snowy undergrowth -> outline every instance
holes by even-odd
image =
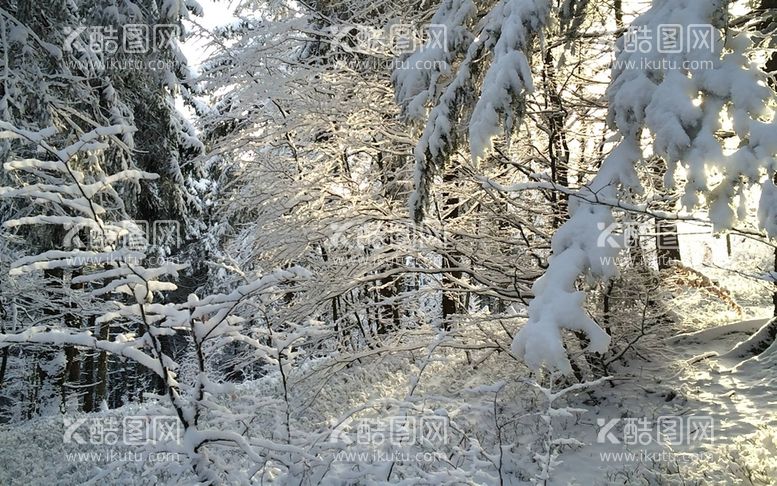
[[[488,484],[528,482],[554,470],[566,451],[577,447],[572,426],[585,411],[579,410],[580,400],[589,396],[576,388],[558,396],[531,380],[514,380],[515,372],[524,367],[506,352],[510,337],[498,334],[498,330],[481,325],[489,336],[498,336],[498,343],[472,333],[438,335],[432,330],[420,330],[384,350],[367,353],[347,366],[337,357],[322,358],[287,374],[291,392],[286,401],[279,372],[271,372],[262,379],[237,385],[232,392],[211,400],[200,427],[237,431],[261,452],[263,443],[274,443],[264,462],[258,464],[240,451],[208,444],[208,456],[239,479],[258,484],[264,482],[319,484],[395,483],[399,481],[443,483],[468,482]],[[67,452],[88,452],[81,447],[62,444],[63,425],[59,417],[1,429],[3,449],[3,457],[16,459],[4,463],[5,479],[24,477],[33,483],[75,484],[100,476],[114,484],[156,484],[192,480],[185,461],[157,465],[132,462],[124,465],[68,462]],[[402,416],[416,419],[431,417],[444,419],[447,439],[442,443],[364,445],[357,441],[358,421]],[[156,403],[139,406],[127,406],[105,413],[112,416],[168,414],[173,412]],[[416,342],[424,332],[435,345],[400,351],[404,342]],[[277,452],[283,442],[305,458],[297,463]],[[361,454],[358,465],[348,459],[348,454]],[[463,341],[470,342],[470,351],[461,350]],[[290,428],[285,428],[287,409]],[[554,398],[550,408],[547,397]],[[25,439],[32,433],[34,441]]]
[[[506,351],[511,341],[497,321],[487,319],[445,334],[426,328],[399,335],[383,349],[367,350],[356,356],[343,354],[319,358],[286,374],[290,392],[286,400],[280,372],[271,370],[264,378],[236,385],[231,392],[212,399],[201,426],[238,432],[261,452],[263,443],[274,443],[263,463],[257,463],[233,447],[208,446],[209,456],[235,475],[253,483],[352,484],[457,484],[542,484],[547,476],[549,484],[707,484],[733,477],[745,484],[763,484],[775,468],[769,450],[775,439],[765,427],[776,422],[774,414],[765,413],[769,388],[749,387],[748,376],[723,375],[715,362],[694,359],[708,349],[732,349],[753,326],[732,325],[731,333],[710,329],[684,341],[670,338],[678,331],[669,325],[648,334],[611,367],[613,388],[607,382],[560,396],[549,410],[546,390],[529,378],[530,372]],[[69,461],[67,453],[104,449],[63,444],[61,419],[37,419],[21,426],[0,428],[3,461],[0,482],[10,484],[20,476],[32,484],[72,484],[106,480],[111,484],[150,484],[189,483],[193,478],[185,460],[154,464],[135,461],[106,463]],[[598,419],[686,414],[714,416],[720,428],[714,444],[676,450],[691,458],[662,461],[603,461],[601,453],[632,449],[597,443]],[[444,417],[448,436],[444,444],[364,444],[356,440],[361,421],[398,417]],[[150,399],[146,404],[129,406],[97,414],[113,416],[171,414],[164,404]],[[295,463],[277,452],[284,442],[304,459]],[[711,453],[703,469],[693,454]],[[662,451],[657,445],[648,452]]]
[[[535,376],[509,352],[511,338],[505,331],[519,323],[487,314],[472,316],[447,333],[428,326],[397,333],[377,348],[353,352],[335,352],[298,365],[284,364],[287,387],[276,365],[268,366],[264,378],[239,384],[225,394],[207,397],[200,430],[228,430],[242,435],[261,454],[261,462],[230,445],[214,443],[205,446],[207,456],[231,474],[228,483],[324,484],[455,483],[496,484],[546,484],[710,484],[732,477],[745,484],[764,484],[774,465],[765,452],[774,441],[765,428],[777,424],[777,415],[768,409],[775,386],[766,368],[752,367],[731,372],[732,363],[705,357],[711,352],[723,355],[758,329],[763,321],[737,321],[735,315],[724,316],[705,291],[672,289],[673,297],[668,303],[674,322],[649,325],[648,332],[608,366],[612,381],[561,395],[549,410],[546,390],[537,385],[549,385],[549,378]],[[114,460],[88,455],[107,451],[104,446],[63,444],[64,425],[61,416],[0,428],[0,484],[12,484],[21,477],[29,484],[74,484],[107,482],[111,484],[186,484],[194,481],[188,457],[177,443],[155,448],[113,447]],[[598,419],[690,415],[711,415],[717,423],[715,443],[681,449],[668,460],[603,461],[602,453],[629,451],[635,449],[597,442]],[[360,423],[388,421],[393,417],[444,419],[448,436],[443,443],[398,444],[362,444],[358,439]],[[67,414],[66,419],[144,415],[175,415],[165,400],[148,396],[146,403],[93,414]],[[619,315],[618,334],[637,332],[639,316]],[[181,453],[167,461],[142,461],[136,457],[162,451]],[[758,315],[762,308],[745,305],[747,315]],[[621,350],[632,337],[616,341],[614,350]],[[721,277],[721,286],[730,286],[731,274]],[[646,452],[655,453],[666,449],[653,444]]]
[[[618,386],[618,409],[632,417],[670,415],[711,417],[714,422],[714,439],[699,444],[676,447],[670,455],[629,462],[608,470],[605,483],[632,484],[773,484],[774,472],[774,428],[777,423],[777,414],[773,406],[775,384],[770,356],[732,359],[732,350],[740,349],[766,323],[772,312],[764,304],[744,307],[745,315],[760,318],[743,320],[710,304],[710,297],[702,292],[685,292],[674,297],[668,304],[676,314],[677,322],[667,328],[659,328],[636,346],[631,361],[616,375],[624,380]],[[730,283],[737,278],[730,273],[721,273],[721,284],[729,288],[736,288]],[[612,404],[609,397],[602,405],[602,413]]]
[[[173,411],[155,401],[139,405],[133,404],[103,412],[68,414],[65,420],[60,416],[35,418],[20,425],[0,425],[0,484],[54,484],[58,485],[95,484],[133,485],[138,484],[178,484],[193,483],[195,478],[191,467],[181,461],[175,461],[178,448],[170,444],[140,448],[119,443],[108,447],[102,445],[86,443],[65,442],[66,420],[70,423],[80,420],[116,420],[120,424],[125,416],[137,416],[170,415]]]

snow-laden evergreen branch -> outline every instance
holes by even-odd
[[[554,235],[549,269],[532,287],[536,297],[529,307],[529,319],[516,336],[512,349],[535,369],[544,365],[569,374],[571,367],[563,344],[562,329],[582,330],[590,340],[589,352],[605,352],[611,339],[584,310],[585,293],[576,289],[580,275],[603,281],[619,273],[615,265],[618,248],[600,244],[601,231],[615,221],[611,207],[591,202],[594,195],[610,201],[641,194],[642,187],[635,168],[643,161],[642,133],[648,129],[652,137],[651,152],[667,161],[665,186],[673,186],[675,171],[680,165],[686,172],[684,205],[689,211],[700,205],[707,207],[716,230],[731,229],[737,218],[733,205],[739,202],[739,217],[744,217],[744,192],[749,186],[762,185],[762,195],[759,211],[762,226],[772,236],[776,235],[777,205],[773,199],[773,158],[777,152],[777,126],[773,100],[762,73],[743,55],[750,43],[745,35],[729,31],[722,40],[720,22],[728,2],[720,1],[689,3],[668,0],[654,2],[650,10],[633,22],[632,29],[656,33],[660,25],[681,24],[685,33],[694,28],[715,27],[709,44],[693,46],[675,54],[623,48],[617,57],[608,91],[610,124],[618,133],[620,140],[591,182],[582,189],[583,197],[570,199],[570,218]],[[721,122],[728,114],[740,145],[732,146],[720,137]]]
[[[73,346],[100,350],[131,359],[161,377],[171,404],[184,428],[185,451],[190,455],[191,463],[201,480],[217,480],[224,472],[214,471],[202,450],[210,443],[225,442],[233,444],[258,462],[261,457],[242,436],[230,432],[198,429],[200,418],[207,410],[205,403],[209,396],[223,393],[230,389],[208,378],[206,350],[220,347],[212,341],[252,343],[242,337],[244,320],[233,315],[237,308],[253,297],[263,298],[280,285],[309,277],[309,273],[297,267],[269,273],[257,280],[241,286],[228,293],[211,295],[201,300],[193,293],[184,304],[154,303],[154,297],[177,289],[177,285],[162,279],[176,276],[186,265],[168,263],[148,269],[143,263],[146,254],[118,246],[129,224],[125,221],[111,221],[108,211],[98,209],[95,199],[105,189],[113,190],[119,182],[137,183],[140,179],[155,180],[155,175],[132,169],[127,169],[112,175],[85,173],[75,161],[83,155],[95,160],[110,145],[102,139],[123,133],[128,127],[100,127],[79,137],[77,141],[58,151],[46,141],[52,131],[26,131],[3,122],[5,132],[43,148],[55,161],[13,160],[6,164],[6,170],[26,172],[29,178],[43,178],[47,171],[62,174],[61,184],[21,184],[20,188],[0,188],[0,196],[35,199],[62,216],[50,216],[45,213],[6,221],[5,228],[17,228],[24,225],[61,225],[68,231],[63,250],[52,250],[20,258],[11,264],[10,274],[15,275],[59,269],[81,272],[70,280],[72,285],[87,286],[86,294],[96,300],[110,295],[114,300],[107,300],[95,322],[101,326],[122,321],[137,330],[117,334],[113,340],[95,338],[89,330],[33,327],[19,333],[0,333],[0,343],[26,345]],[[161,338],[185,331],[193,340],[198,371],[194,384],[179,383],[176,370],[180,367],[166,351]],[[99,230],[103,235],[101,252],[77,249],[80,229]],[[69,212],[88,214],[89,218],[69,216]],[[135,301],[128,305],[122,295]],[[188,385],[191,395],[183,394]]]
[[[413,54],[406,60],[407,67],[394,72],[397,99],[409,119],[422,119],[423,107],[431,103],[422,134],[414,150],[415,165],[414,190],[410,200],[410,209],[416,222],[422,220],[427,205],[434,177],[440,174],[447,160],[453,155],[459,143],[456,126],[458,117],[469,117],[469,137],[470,155],[475,162],[493,150],[492,141],[503,127],[507,134],[522,119],[526,96],[534,90],[529,63],[533,50],[533,42],[542,32],[550,18],[551,4],[548,0],[500,0],[474,26],[470,25],[478,10],[472,0],[446,0],[440,6],[430,23],[444,26],[448,39],[446,47],[432,45]],[[465,110],[476,89],[476,102],[470,113]],[[484,57],[489,60],[488,69],[483,68]],[[443,76],[453,78],[446,84],[442,81]],[[459,54],[464,56],[453,69]]]

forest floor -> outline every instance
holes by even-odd
[[[586,445],[562,445],[546,485],[644,484],[776,484],[777,469],[777,359],[745,360],[730,351],[764,325],[771,309],[750,307],[743,319],[724,324],[689,318],[645,336],[621,363],[610,368],[612,379],[589,389],[568,394],[560,404],[585,410],[570,417],[552,416],[553,438],[574,439]],[[352,410],[363,408],[380,416],[391,412],[385,404],[395,400],[429,409],[441,406],[462,431],[476,437],[481,456],[495,463],[496,452],[509,442],[512,460],[500,459],[503,484],[530,484],[538,478],[536,454],[542,452],[542,423],[543,395],[526,378],[529,372],[506,353],[489,349],[465,353],[453,346],[434,355],[423,348],[405,354],[364,356],[357,365],[338,367],[325,360],[288,377],[299,394],[294,400],[293,426],[310,434],[300,439],[300,445],[315,443],[315,434]],[[0,426],[0,484],[189,484],[192,478],[185,460],[138,461],[131,447],[111,448],[113,456],[104,454],[105,444],[64,443],[65,425],[60,417],[35,419],[21,424]],[[252,419],[242,421],[249,433],[279,442],[282,433],[278,414],[273,411],[281,396],[278,374],[269,374],[263,379],[241,384],[217,403]],[[451,472],[439,463],[422,466],[396,465],[390,483],[403,478],[410,484],[430,484],[430,476],[414,476],[419,470],[436,471],[435,482],[451,484],[500,484],[500,473],[486,470],[483,460],[461,463]],[[325,484],[362,484],[358,478],[381,478],[381,465],[329,464]],[[169,414],[163,400],[88,415],[103,418]],[[503,438],[496,442],[494,425],[516,415],[526,416]],[[488,342],[481,335],[456,335],[454,342]],[[65,416],[69,423],[87,415],[75,412]],[[509,336],[500,336],[505,349],[509,347]],[[414,335],[411,342],[423,341],[423,336]],[[429,330],[428,341],[434,341],[435,335]]]
[[[618,371],[612,390],[599,389],[593,394],[601,402],[590,410],[595,419],[582,422],[567,432],[590,445],[561,455],[562,463],[551,484],[773,484],[777,481],[777,379],[775,363],[767,359],[747,362],[730,356],[730,351],[757,331],[769,319],[751,319],[664,338],[649,347],[641,346],[640,357]],[[606,424],[617,418],[610,435],[598,436],[603,427],[595,421],[600,417]]]

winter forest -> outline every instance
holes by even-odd
[[[777,16],[776,0],[0,0],[0,485],[534,485],[777,485]]]

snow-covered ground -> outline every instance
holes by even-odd
[[[756,331],[768,319],[757,319],[737,322],[671,338],[657,339],[654,346],[641,346],[641,357],[619,372],[616,387],[608,391],[599,389],[595,395],[602,401],[592,409],[587,421],[578,427],[590,445],[567,455],[556,479],[562,484],[612,484],[772,484],[777,476],[776,443],[777,408],[775,404],[774,366],[748,366],[738,370],[730,370],[731,362],[713,355],[718,352],[722,355]],[[652,425],[648,444],[597,444],[595,421],[599,418],[649,418]],[[682,417],[685,437],[694,433],[687,428],[688,418],[698,419],[700,425],[709,417],[712,428],[687,444],[663,445],[657,443],[659,417]],[[624,433],[621,422],[615,436],[620,439]],[[586,477],[581,477],[580,471],[586,471]]]
[[[773,361],[736,366],[739,362],[728,352],[767,322],[767,318],[743,320],[677,335],[670,326],[642,339],[624,364],[613,368],[611,381],[564,395],[553,404],[562,412],[547,413],[545,394],[533,383],[523,378],[525,370],[512,356],[488,347],[485,335],[452,333],[432,354],[422,348],[394,356],[364,356],[359,366],[345,366],[336,374],[330,358],[292,375],[295,387],[306,391],[293,399],[292,422],[302,432],[290,442],[309,451],[311,469],[326,467],[327,473],[311,473],[324,484],[375,484],[383,482],[392,462],[390,483],[423,484],[500,484],[500,464],[504,484],[527,484],[541,476],[543,441],[548,437],[543,415],[550,418],[553,439],[575,439],[584,445],[564,441],[546,484],[772,484],[777,475],[777,395]],[[193,480],[183,451],[165,446],[166,454],[147,447],[64,444],[62,418],[36,419],[21,425],[0,427],[0,484],[190,484]],[[355,427],[341,428],[345,442],[335,442],[325,430],[357,408],[366,417],[443,413],[449,420],[444,455],[418,465],[400,454],[395,462],[376,455],[356,466],[335,453],[367,451],[358,443],[347,439],[357,437]],[[283,435],[278,405],[282,398],[278,374],[272,374],[261,380],[242,384],[217,403],[239,412],[244,434],[280,442]],[[69,415],[67,420],[169,414],[163,400],[88,415]],[[658,444],[657,420],[677,419],[683,423],[677,431],[687,443],[676,445]],[[225,453],[225,460],[246,471],[262,467],[231,453]],[[464,339],[481,341],[484,351],[463,353],[454,344]],[[630,419],[644,419],[634,438],[629,433]],[[253,477],[256,484],[270,481],[269,467]],[[278,466],[278,479],[289,478]],[[502,335],[503,343],[506,349],[510,340]],[[565,406],[586,411],[566,411]],[[689,419],[698,421],[689,430]]]
[[[730,242],[681,225],[681,252],[686,264],[708,277],[718,291],[672,282],[657,297],[673,320],[653,325],[625,351],[623,331],[616,329],[612,351],[624,353],[608,366],[609,378],[584,386],[533,374],[510,350],[514,331],[524,319],[492,315],[485,311],[460,318],[452,331],[442,332],[432,324],[394,333],[381,347],[331,355],[285,367],[285,376],[272,369],[261,379],[238,384],[223,394],[202,400],[208,409],[199,425],[200,432],[221,431],[244,437],[258,456],[214,440],[205,446],[207,458],[232,475],[226,484],[554,484],[774,484],[777,477],[777,344],[766,350],[754,349],[752,336],[769,338],[773,282],[758,280],[772,264],[773,254],[761,244],[735,237]],[[187,438],[139,445],[126,442],[126,418],[150,417],[177,420],[165,397],[147,396],[145,402],[90,414],[72,412],[0,426],[0,484],[40,485],[47,484],[195,484]],[[640,316],[621,310],[619,325],[639,327]]]

